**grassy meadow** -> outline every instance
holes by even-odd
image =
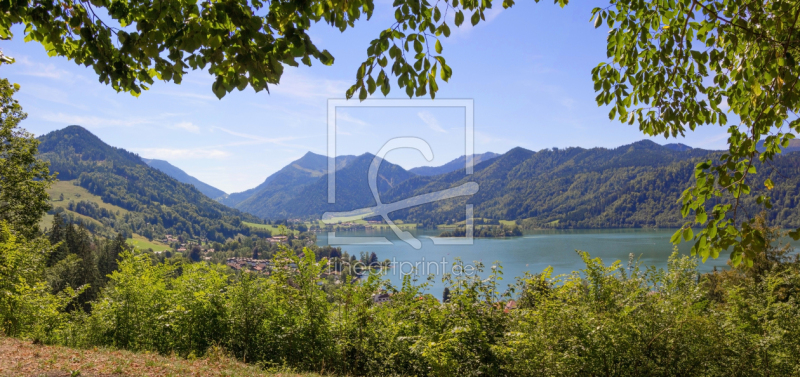
[[[127,242],[137,248],[142,250],[151,249],[154,251],[160,251],[169,250],[170,248],[169,246],[157,241],[150,241],[146,238],[140,235],[134,233],[132,238],[128,238]]]
[[[50,197],[48,202],[53,208],[58,207],[62,207],[68,213],[88,224],[93,224],[99,227],[104,228],[103,224],[96,220],[73,211],[69,211],[67,207],[70,201],[75,202],[86,201],[97,204],[101,208],[123,215],[129,211],[121,207],[106,203],[98,196],[91,193],[84,188],[76,185],[73,179],[68,181],[57,181],[46,191]],[[53,219],[53,215],[48,214],[43,216],[39,223],[40,229],[44,229],[51,226]]]
[[[269,224],[260,224],[248,222],[241,222],[250,228],[264,229],[269,230],[273,236],[281,235],[281,232],[278,226],[273,225]],[[285,232],[291,232],[291,230],[286,227]],[[294,230],[294,234],[299,234],[299,231]]]

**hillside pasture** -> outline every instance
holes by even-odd
[[[137,248],[142,250],[151,249],[154,251],[161,251],[168,250],[171,248],[169,246],[157,241],[151,241],[144,237],[138,234],[134,233],[132,238],[126,239],[127,243]]]
[[[109,211],[123,215],[129,211],[121,207],[103,202],[100,197],[91,193],[86,189],[75,184],[75,180],[59,181],[53,184],[47,192],[50,196],[49,203],[53,206],[60,206],[66,208],[70,201],[76,202],[85,201],[96,203],[100,208],[104,208]],[[64,197],[62,201],[60,195],[63,194]]]
[[[242,223],[249,227],[259,229],[265,229],[270,231],[273,236],[281,235],[281,230],[280,232],[279,226],[268,224],[261,224],[243,221]],[[300,232],[295,230],[293,234],[299,234]],[[292,231],[286,227],[286,232]]]

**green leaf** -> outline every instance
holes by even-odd
[[[388,77],[385,77],[383,83],[383,84],[381,87],[381,91],[384,96],[388,95],[388,94],[390,91],[390,81]]]
[[[693,232],[691,228],[689,227],[688,227],[683,230],[683,237],[684,241],[688,241],[692,239],[693,237]]]
[[[450,35],[450,30],[449,26],[445,23],[444,22],[441,26],[443,33],[445,37],[449,37]]]
[[[702,212],[698,212],[696,215],[696,222],[701,224],[706,222],[708,217],[706,213],[704,211]]]
[[[459,10],[456,14],[455,17],[455,22],[456,26],[460,26],[463,22],[464,21],[464,17],[463,12]]]
[[[437,53],[441,54],[442,50],[442,46],[440,42],[441,41],[437,39],[435,45],[435,49]]]
[[[677,230],[672,236],[670,240],[670,241],[672,244],[676,244],[680,243],[681,235],[682,234],[681,230]]]

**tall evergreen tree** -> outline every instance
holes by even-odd
[[[66,228],[64,219],[59,212],[54,215],[54,216],[50,232],[48,236],[51,245],[56,245],[60,242],[64,241]],[[69,252],[68,246],[64,243],[62,243],[52,251],[52,252],[48,257],[46,266],[51,267],[66,257]]]
[[[77,299],[77,304],[85,310],[88,311],[90,307],[89,302],[96,298],[99,288],[99,276],[96,259],[93,250],[91,239],[88,232],[82,224],[75,225],[71,223],[67,228],[65,240],[71,254],[75,254],[81,261],[77,270],[79,274],[72,280],[77,282],[81,286],[89,286]]]
[[[195,245],[191,250],[189,256],[191,260],[195,262],[199,262],[201,259],[201,249],[199,245]]]
[[[105,283],[112,272],[118,269],[118,259],[120,254],[127,249],[126,239],[123,234],[118,233],[114,240],[110,240],[105,243],[104,247],[99,250],[100,254],[98,258],[97,265],[98,272],[101,280]]]

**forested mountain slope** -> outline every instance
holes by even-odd
[[[369,188],[368,177],[368,169],[375,156],[367,153],[355,158],[336,172],[336,204],[328,204],[328,185],[327,174],[322,175],[309,184],[294,192],[285,192],[285,199],[273,201],[267,206],[263,206],[258,212],[254,212],[259,216],[269,218],[286,218],[290,217],[317,218],[327,211],[346,211],[375,205],[375,201]],[[377,184],[379,192],[383,193],[403,182],[416,176],[401,167],[384,160],[378,171]]]
[[[315,181],[327,172],[328,157],[309,152],[301,158],[292,162],[277,172],[267,177],[264,182],[254,188],[238,193],[233,193],[219,200],[223,204],[240,209],[248,213],[257,214],[264,212],[268,208],[283,200],[288,199],[287,195],[294,195],[304,186]],[[337,171],[346,165],[356,157],[347,155],[336,157],[336,165]]]
[[[194,177],[188,174],[179,168],[163,160],[142,158],[142,161],[151,167],[161,171],[180,182],[193,185],[196,188],[202,193],[210,198],[214,199],[222,197],[226,195],[225,192],[205,183]]]
[[[74,209],[70,212],[68,203],[63,205],[56,204],[61,210],[87,216],[102,224],[106,228],[129,235],[135,232],[148,238],[160,237],[166,234],[185,235],[192,237],[203,237],[221,241],[237,234],[249,234],[254,231],[243,224],[241,220],[259,222],[258,218],[227,207],[207,197],[191,185],[179,182],[163,172],[148,166],[138,156],[123,149],[111,147],[81,126],[70,126],[40,137],[39,157],[50,162],[52,172],[57,172],[59,180],[74,180],[76,184],[101,198],[102,202],[122,208],[128,212],[104,211],[95,204],[81,201],[72,204]]]
[[[445,189],[471,181],[477,182],[480,186],[479,192],[471,197],[433,203],[397,212],[393,217],[428,224],[440,224],[450,220],[464,220],[464,204],[473,203],[475,217],[524,221],[529,226],[592,228],[597,227],[639,227],[643,226],[676,227],[683,223],[677,201],[681,193],[693,183],[694,166],[700,161],[717,158],[719,152],[697,149],[673,148],[662,146],[649,141],[642,141],[614,149],[596,148],[592,149],[574,148],[546,150],[535,152],[517,148],[495,159],[477,165],[473,176],[466,176],[462,170],[435,177],[419,177],[406,181],[388,191],[384,197],[384,202],[391,202],[412,196]],[[763,181],[769,175],[778,184],[770,193],[776,208],[767,214],[772,223],[787,226],[800,226],[800,215],[797,208],[798,188],[800,184],[800,154],[781,155],[770,167],[759,167],[761,172],[752,186],[754,191],[763,190]],[[755,208],[746,201],[745,208]]]
[[[434,167],[430,166],[415,167],[408,170],[414,174],[421,175],[430,176],[444,174],[464,168],[466,163],[466,156],[461,156],[443,165]],[[473,164],[478,164],[481,162],[489,160],[500,156],[499,154],[491,152],[485,152],[487,153],[473,155]]]

